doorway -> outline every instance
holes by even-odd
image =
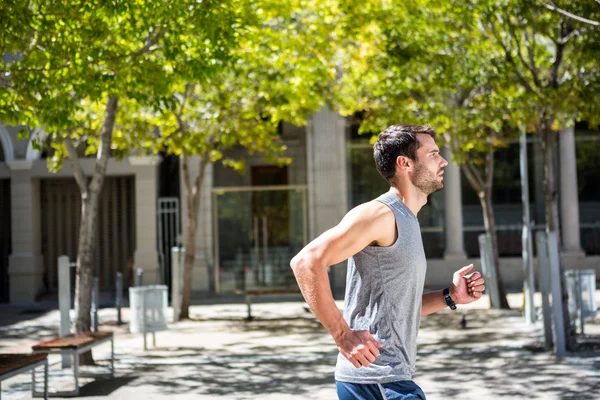
[[[227,293],[242,292],[249,289],[287,289],[298,288],[289,264],[292,258],[307,243],[307,186],[303,185],[272,184],[247,187],[213,188],[213,217],[215,233],[215,257],[216,263],[215,286],[218,293]],[[273,182],[274,174],[267,178]],[[269,175],[261,174],[263,178]]]

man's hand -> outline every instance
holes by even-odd
[[[480,298],[485,288],[483,278],[479,272],[475,272],[466,276],[466,274],[473,269],[473,264],[462,268],[454,273],[452,286],[450,288],[450,295],[456,304],[468,304]]]
[[[349,333],[343,335],[337,342],[337,346],[340,353],[350,361],[356,368],[363,367],[368,367],[379,355],[379,348],[383,347],[383,345],[375,340],[367,329],[360,331],[349,331]]]

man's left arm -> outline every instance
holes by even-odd
[[[468,275],[466,274],[473,269],[473,264],[462,268],[454,273],[452,285],[449,288],[449,293],[455,304],[467,304],[480,299],[485,288],[483,278],[478,271]],[[443,294],[442,290],[424,293],[422,299],[422,308],[421,315],[424,316],[438,311],[448,307]]]

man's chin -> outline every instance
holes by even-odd
[[[430,194],[441,191],[444,187],[444,186],[443,182],[440,182],[439,185],[433,188],[434,189]]]

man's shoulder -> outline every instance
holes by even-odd
[[[395,217],[394,213],[388,205],[375,199],[371,201],[361,204],[352,209],[348,214],[353,214],[351,218],[358,224],[364,228],[361,234],[372,235],[372,239],[369,245],[374,246],[388,246],[395,241],[396,235],[396,230]]]
[[[393,217],[393,212],[389,206],[381,202],[376,199],[363,203],[353,208],[350,212],[360,218],[377,219],[385,219]]]

